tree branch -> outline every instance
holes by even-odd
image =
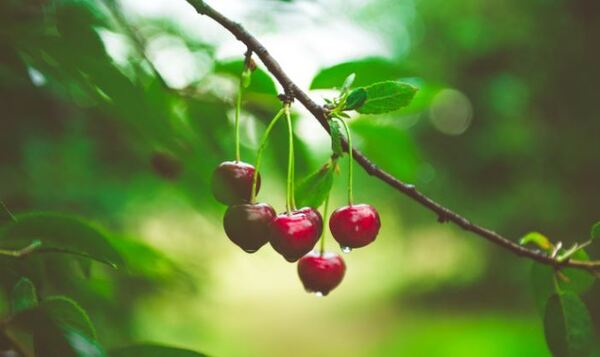
[[[354,148],[353,153],[354,160],[370,175],[374,176],[412,199],[437,215],[439,223],[452,222],[465,230],[473,233],[520,256],[529,258],[543,264],[554,266],[555,268],[566,267],[578,268],[590,271],[600,271],[600,261],[584,261],[567,259],[562,261],[535,250],[529,249],[512,241],[493,231],[473,223],[466,218],[436,202],[417,190],[414,185],[408,184],[401,181],[385,171],[379,168],[362,153]],[[239,24],[229,19],[208,5],[202,0],[186,0],[189,4],[193,6],[199,14],[209,17],[226,29],[258,56],[268,70],[277,80],[287,94],[295,98],[317,119],[327,132],[329,132],[328,119],[328,113],[326,109],[315,102],[291,80],[278,63],[269,53],[265,47]],[[347,143],[343,141],[344,150],[348,151]]]

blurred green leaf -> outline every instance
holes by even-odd
[[[36,290],[34,285],[30,279],[23,277],[16,284],[11,291],[10,295],[11,313],[15,314],[22,311],[33,308],[37,305],[38,301],[37,300]]]
[[[68,328],[58,328],[53,325],[47,325],[44,330],[38,330],[34,333],[33,340],[36,357],[107,357],[106,353],[99,342],[87,336],[76,330]]]
[[[367,101],[368,97],[367,91],[363,87],[355,89],[349,94],[344,107],[343,110],[359,110],[364,104]]]
[[[417,178],[417,171],[419,166],[423,161],[420,156],[412,136],[409,132],[396,124],[397,120],[373,120],[368,117],[360,117],[349,122],[355,142],[361,142],[360,147],[362,151],[381,167],[385,167],[386,171],[403,180],[410,182],[414,182]],[[394,156],[389,154],[394,152]]]
[[[17,221],[7,226],[5,230],[0,234],[0,247],[11,249],[21,249],[29,244],[34,240],[39,240],[43,244],[35,251],[48,252],[63,252],[88,257],[115,267],[123,266],[124,262],[119,254],[111,245],[103,232],[91,224],[76,217],[54,213],[31,213],[18,216]]]
[[[203,357],[207,356],[204,354],[184,349],[148,344],[139,344],[141,345],[136,345],[115,349],[109,352],[109,357],[181,357]]]
[[[33,335],[34,345],[36,352],[36,356],[47,357],[69,357],[106,356],[97,342],[94,328],[86,312],[75,302],[67,297],[56,296],[45,299],[36,307],[20,312],[12,318],[11,323]]]
[[[251,81],[246,90],[247,91],[259,93],[277,95],[277,89],[270,75],[260,68],[256,68],[251,75]],[[244,60],[234,60],[230,61],[222,62],[217,63],[214,69],[215,73],[226,74],[240,80],[242,73],[244,70]]]
[[[392,81],[386,81],[373,84],[364,88],[367,92],[367,99],[363,106],[358,109],[358,112],[364,114],[381,114],[397,110],[410,104],[417,91],[417,89],[411,85],[404,83]]]
[[[536,306],[541,316],[543,316],[549,298],[556,293],[554,279],[554,269],[551,267],[543,264],[533,263],[531,274],[531,281],[533,289],[533,294]]]
[[[596,278],[589,272],[581,269],[571,268],[564,268],[560,270],[563,276],[563,280],[559,277],[558,281],[560,289],[578,294],[582,294],[590,289],[596,280]],[[572,255],[572,259],[585,261],[589,260],[589,257],[585,250],[581,249]]]
[[[589,355],[591,351],[594,338],[592,323],[589,313],[585,305],[577,295],[571,292],[561,292],[550,297],[546,308],[544,320],[544,330],[546,341],[554,356],[567,357],[585,357]]]
[[[339,88],[340,84],[353,73],[358,74],[353,82],[353,86],[365,86],[372,83],[381,81],[392,80],[407,76],[409,72],[405,67],[387,59],[375,57],[371,57],[343,63],[328,68],[322,69],[313,79],[309,89],[322,89]]]
[[[544,312],[549,298],[560,291],[570,292],[576,294],[581,294],[589,290],[595,281],[595,277],[588,272],[580,269],[568,268],[562,268],[558,274],[553,267],[544,264],[534,263],[532,267],[532,283],[536,306],[542,315]],[[582,260],[589,260],[587,253],[583,250],[579,250],[572,258]]]
[[[48,318],[61,327],[68,327],[79,331],[87,337],[95,339],[96,335],[95,330],[86,312],[76,302],[69,298],[64,296],[53,296],[47,298],[39,303],[36,307],[23,311],[14,317],[15,323],[24,328],[33,330],[39,327],[42,323],[44,319]]]
[[[553,245],[548,238],[544,235],[538,232],[530,232],[524,236],[520,239],[519,244],[524,245],[531,243],[535,244],[541,249],[545,251],[552,251]]]
[[[299,207],[307,207],[318,208],[325,200],[331,189],[333,182],[333,178],[334,166],[331,162],[327,162],[318,170],[305,178],[296,186],[295,195]]]
[[[597,239],[599,236],[600,238],[600,222],[596,222],[592,227],[591,232],[591,239]]]
[[[174,262],[157,249],[153,248],[148,245],[128,237],[123,237],[119,236],[115,237],[110,236],[110,239],[113,246],[127,262],[127,270],[129,274],[146,278],[152,280],[159,280],[163,282],[171,282],[184,283],[188,285],[193,285],[192,278]]]

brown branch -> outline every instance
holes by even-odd
[[[436,214],[439,222],[452,222],[465,230],[469,231],[513,252],[514,254],[532,259],[540,263],[557,267],[569,267],[578,268],[590,271],[600,271],[600,261],[584,261],[568,259],[564,261],[527,248],[512,241],[493,231],[473,223],[466,218],[436,202],[417,190],[414,186],[401,181],[385,171],[379,168],[358,150],[354,149],[353,154],[354,159],[369,175],[374,176],[412,199]],[[205,3],[201,0],[187,0],[189,4],[193,6],[199,14],[209,17],[226,29],[258,56],[269,71],[282,86],[287,95],[291,95],[306,107],[329,133],[328,114],[325,108],[315,102],[291,80],[278,63],[261,43],[238,23],[232,21]],[[344,140],[343,145],[347,152],[347,144]]]

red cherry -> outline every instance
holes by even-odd
[[[362,247],[374,241],[380,229],[380,219],[377,210],[372,206],[365,204],[358,204],[342,207],[334,211],[330,218],[329,225],[332,234],[335,239],[345,251],[349,249]]]
[[[313,292],[324,296],[340,284],[344,276],[346,267],[342,258],[337,254],[328,252],[321,255],[313,251],[299,260],[298,265],[298,273],[305,289],[309,292]]]
[[[248,253],[256,252],[260,248],[269,241],[269,225],[276,213],[274,209],[269,204],[263,203],[255,204],[242,204],[230,206],[227,210],[224,217],[223,223],[225,231],[230,240]]]
[[[315,224],[314,218],[306,214],[298,211],[288,213],[284,213],[277,216],[271,221],[270,228],[270,242],[273,248],[285,258],[288,262],[294,262],[311,250],[319,239],[322,228]]]
[[[319,228],[318,230],[318,234],[316,234],[320,237],[322,232],[323,226],[323,220],[321,215],[319,211],[313,208],[309,207],[304,207],[297,210],[295,211],[297,212],[306,214],[311,221]]]
[[[211,184],[214,197],[220,202],[227,205],[239,203],[246,203],[250,201],[251,195],[253,177],[255,169],[252,165],[238,161],[227,161],[220,164],[214,171]],[[259,173],[257,179],[256,194],[259,191],[261,182]]]

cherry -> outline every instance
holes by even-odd
[[[270,242],[273,248],[285,258],[288,262],[294,262],[311,250],[319,239],[322,227],[317,224],[314,217],[309,214],[297,211],[279,214],[271,222],[270,227]]]
[[[241,204],[230,206],[226,212],[223,221],[225,231],[230,240],[248,253],[254,253],[269,241],[269,225],[276,213],[274,209],[269,204],[263,203],[257,203],[255,204]]]
[[[214,197],[220,202],[224,204],[229,205],[240,203],[246,203],[250,201],[252,188],[252,182],[255,169],[252,165],[239,161],[227,161],[220,164],[214,171],[211,184]],[[257,175],[256,193],[258,193],[260,186],[260,174]]]
[[[374,241],[380,229],[380,219],[377,210],[372,206],[365,204],[359,204],[355,205],[351,205],[339,208],[333,212],[329,221],[329,226],[332,234],[335,239],[340,245],[345,252],[347,249],[363,247]]]
[[[324,296],[340,284],[344,276],[346,268],[344,261],[338,254],[328,252],[320,254],[313,251],[300,259],[298,263],[298,273],[305,289],[309,292],[313,292]]]
[[[295,212],[303,213],[306,214],[311,221],[319,228],[318,230],[318,234],[316,234],[320,237],[322,232],[323,226],[323,220],[321,215],[319,211],[313,208],[309,207],[304,207],[299,209]]]

